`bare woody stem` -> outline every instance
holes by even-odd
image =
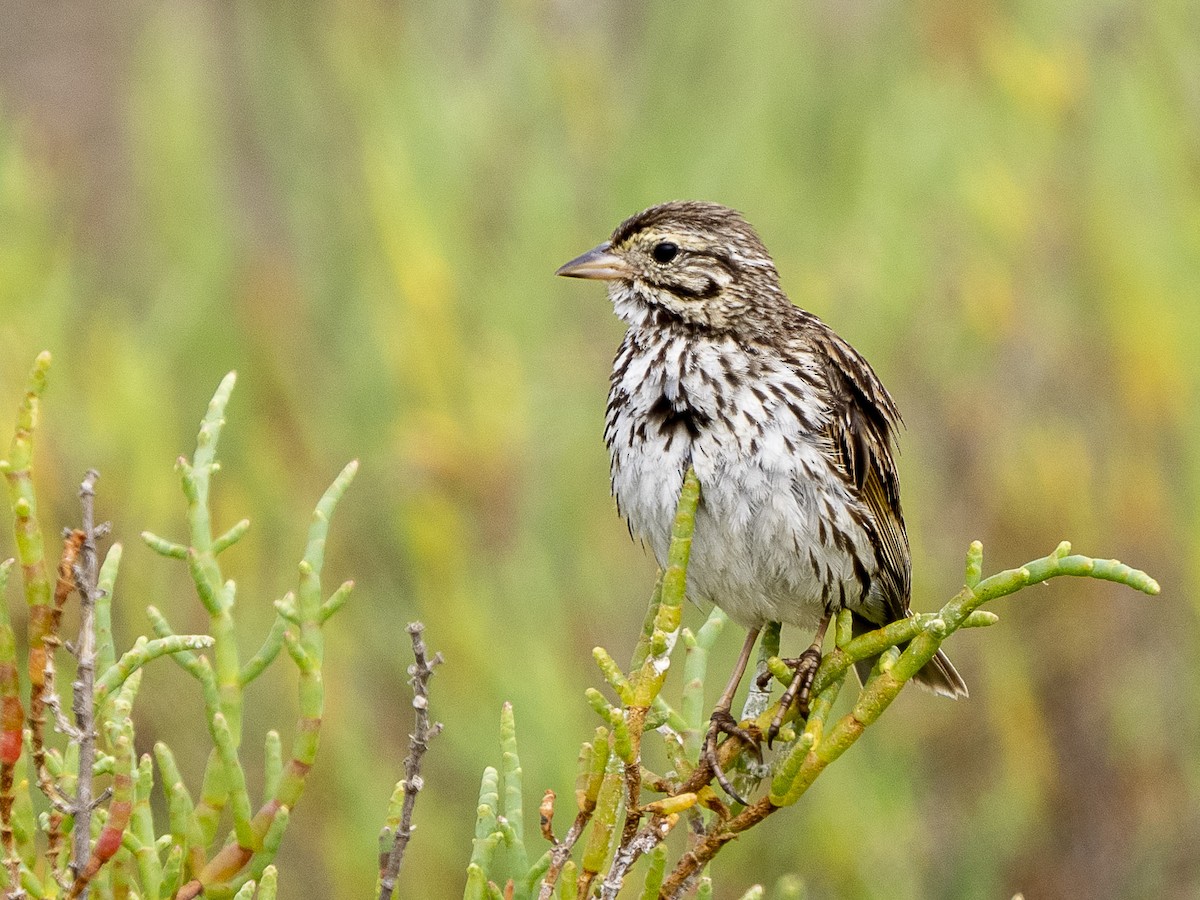
[[[581,746],[575,794],[578,813],[563,840],[553,844],[550,856],[550,864],[539,889],[538,900],[550,900],[558,880],[570,859],[572,851],[592,819],[597,807],[600,791],[604,782],[610,748],[608,729],[601,727],[596,730],[594,740]],[[550,830],[548,821],[544,830]],[[546,817],[547,811],[543,810],[542,815]]]
[[[98,571],[94,515],[95,483],[99,473],[89,469],[80,488],[83,532],[85,536],[81,550],[82,562],[77,585],[81,603],[81,619],[79,637],[75,650],[78,661],[77,673],[73,688],[73,709],[79,744],[78,780],[74,804],[74,823],[72,835],[72,869],[79,889],[72,889],[72,896],[88,897],[87,881],[80,882],[86,869],[90,851],[95,749],[94,683],[96,654],[94,624]]]
[[[412,622],[406,628],[411,638],[415,662],[408,670],[414,695],[412,703],[415,713],[414,731],[410,736],[410,752],[405,761],[405,778],[402,785],[404,796],[401,818],[395,833],[393,843],[380,876],[379,900],[391,900],[397,877],[413,829],[412,818],[417,797],[423,786],[423,779],[420,773],[421,762],[430,742],[442,729],[442,723],[431,723],[428,711],[428,684],[436,666],[443,662],[442,653],[436,653],[430,660],[422,636],[424,625],[419,622]]]
[[[600,900],[616,900],[618,893],[622,888],[625,877],[641,855],[651,851],[664,840],[681,818],[678,814],[664,815],[654,814],[646,825],[634,833],[630,839],[622,841],[615,854],[610,868],[600,888]]]
[[[72,898],[86,896],[91,882],[120,847],[132,814],[134,789],[133,768],[132,728],[127,718],[121,733],[116,739],[112,795],[112,800],[108,807],[108,817],[85,864],[77,869],[77,874],[68,896]]]
[[[695,882],[704,867],[724,845],[741,833],[757,824],[780,808],[771,803],[769,798],[765,797],[756,802],[719,828],[704,836],[698,844],[684,854],[674,870],[662,886],[659,893],[660,900],[678,900]]]
[[[55,678],[56,670],[55,655],[61,644],[59,632],[63,610],[71,593],[76,591],[76,570],[79,555],[88,535],[81,529],[74,529],[65,534],[52,606],[41,607],[37,631],[42,634],[40,645],[30,647],[31,696],[28,720],[33,764],[38,785],[60,816],[74,814],[73,801],[65,796],[46,766],[45,727],[45,710],[49,707],[55,714],[58,728],[70,737],[77,739],[74,727],[62,716]],[[38,678],[33,677],[36,668]]]

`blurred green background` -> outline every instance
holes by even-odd
[[[481,767],[496,760],[499,706],[515,702],[530,807],[547,786],[570,798],[576,751],[596,723],[581,694],[598,680],[589,651],[598,642],[627,659],[653,579],[653,561],[629,540],[609,497],[601,430],[609,365],[622,331],[599,287],[554,279],[555,266],[602,240],[622,217],[665,198],[702,197],[742,208],[772,250],[792,299],[825,318],[872,360],[906,415],[901,465],[918,609],[933,609],[958,588],[967,542],[983,539],[988,572],[1046,554],[1059,540],[1148,569],[1164,586],[1156,600],[1099,582],[1055,582],[999,605],[1000,626],[954,639],[949,650],[973,691],[966,703],[911,692],[793,809],[730,846],[713,867],[722,898],[796,870],[813,897],[1200,897],[1200,600],[1185,576],[1200,560],[1200,8],[1195,2],[865,2],[661,4],[512,0],[431,3],[114,2],[87,4],[0,0],[0,422],[9,420],[36,352],[55,354],[36,464],[48,532],[76,519],[75,487],[87,465],[101,470],[99,510],[127,547],[115,610],[126,642],[145,630],[144,605],[162,605],[182,631],[204,625],[186,577],[139,544],[141,529],[182,538],[184,509],[171,463],[190,448],[207,399],[226,370],[239,370],[216,489],[218,527],[250,515],[253,530],[225,562],[238,586],[249,654],[271,621],[271,602],[292,584],[311,504],[348,458],[363,465],[334,522],[326,579],[356,578],[359,589],[329,630],[327,718],[320,758],[281,855],[283,897],[367,897],[375,879],[375,838],[411,727],[404,623],[419,616],[448,661],[433,684],[433,709],[447,727],[429,755],[416,835],[402,873],[403,896],[453,897],[461,893]],[[140,702],[139,749],[166,737],[196,774],[207,742],[196,689],[165,661],[150,668]],[[285,663],[250,699],[247,747],[272,724],[291,734],[294,675]],[[718,665],[726,672],[741,636],[728,630]]]

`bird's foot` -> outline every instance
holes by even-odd
[[[761,765],[762,757],[759,734],[741,726],[733,717],[728,709],[718,708],[713,712],[705,738],[703,755],[720,785],[731,798],[744,806],[750,805],[733,787],[720,764],[717,743],[720,735],[724,734],[739,738],[747,744]]]
[[[810,690],[822,658],[819,647],[811,646],[798,657],[782,661],[793,670],[793,678],[781,697],[779,707],[767,731],[766,740],[769,748],[778,735],[786,715],[794,701],[797,705],[798,713],[801,718],[807,718],[809,711]]]

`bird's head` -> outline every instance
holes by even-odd
[[[695,201],[673,201],[649,208],[629,218],[614,231],[610,239],[557,269],[558,275],[607,281],[617,315],[632,325],[674,322],[705,329],[723,330],[756,317],[772,305],[789,303],[781,291],[775,265],[754,230],[737,211],[717,204]]]

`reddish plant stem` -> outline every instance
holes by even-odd
[[[29,672],[31,684],[30,706],[28,720],[31,736],[31,751],[35,774],[39,787],[51,802],[57,812],[68,815],[73,813],[72,801],[64,796],[47,769],[45,761],[46,752],[44,734],[47,706],[55,697],[55,655],[62,642],[59,633],[64,607],[71,593],[76,590],[76,565],[87,536],[83,529],[73,529],[65,535],[54,591],[52,605],[33,607],[30,611],[30,630]]]
[[[696,845],[683,855],[661,888],[659,894],[660,900],[677,900],[689,889],[704,867],[723,846],[742,832],[752,827],[780,808],[771,803],[769,797],[764,797],[745,809],[735,817],[725,822],[715,821],[711,831],[700,838]]]
[[[77,899],[86,891],[91,881],[118,850],[131,816],[133,805],[133,779],[127,765],[119,767],[113,778],[113,799],[108,808],[108,818],[96,841],[86,865],[77,874],[68,897]]]

